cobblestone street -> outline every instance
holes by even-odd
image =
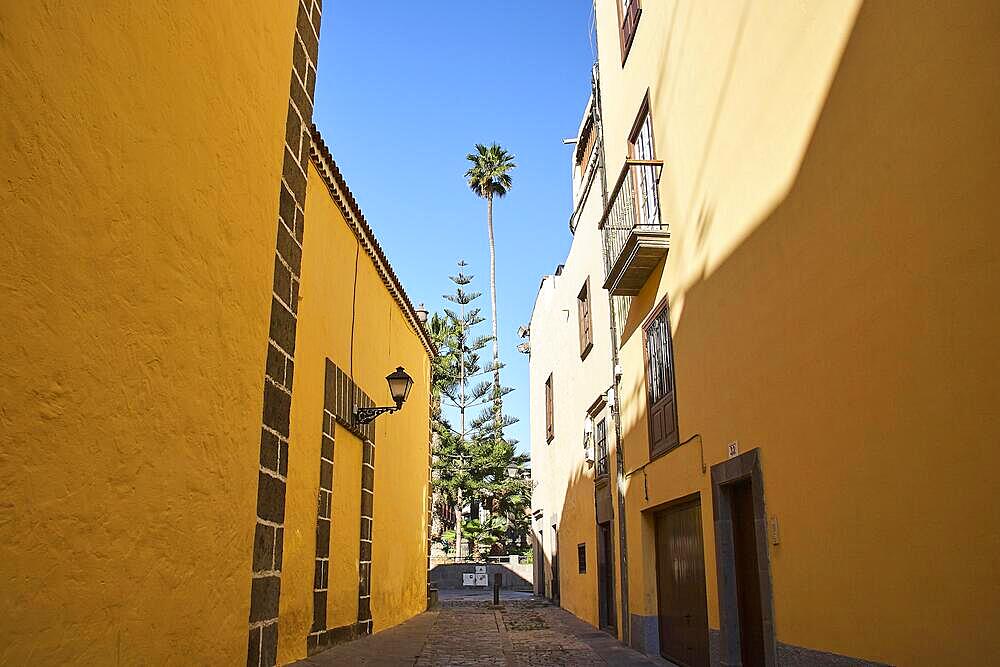
[[[608,634],[597,630],[565,611],[545,601],[528,597],[502,600],[501,605],[493,607],[492,600],[468,598],[442,600],[439,609],[422,614],[400,625],[360,640],[340,645],[296,664],[301,666],[368,665],[414,665],[420,667],[457,666],[511,667],[533,665],[575,666],[608,665],[667,665],[666,661],[654,660],[624,646]]]

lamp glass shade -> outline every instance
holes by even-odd
[[[402,367],[397,367],[396,371],[390,374],[386,378],[392,399],[400,407],[406,400],[413,384],[413,380],[405,371]]]

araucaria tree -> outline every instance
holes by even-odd
[[[475,144],[475,151],[466,156],[471,165],[465,175],[468,184],[473,193],[487,200],[487,216],[490,257],[490,282],[492,317],[493,357],[493,370],[494,434],[496,441],[502,439],[502,392],[501,388],[496,281],[496,264],[493,219],[493,198],[503,198],[512,187],[512,179],[510,173],[516,167],[515,156],[507,151],[498,144],[493,143],[488,146],[481,144]]]
[[[467,290],[474,277],[462,272],[468,264],[461,260],[458,273],[450,278],[455,285],[454,292],[443,297],[455,305],[433,315],[428,326],[439,352],[432,369],[434,396],[433,426],[435,431],[433,474],[437,515],[443,527],[453,530],[456,555],[464,538],[470,543],[472,557],[479,558],[485,546],[495,553],[521,553],[526,545],[526,518],[530,495],[530,483],[523,478],[528,456],[516,453],[516,443],[503,438],[503,428],[517,421],[500,413],[496,401],[510,389],[497,388],[482,376],[494,371],[493,365],[483,369],[479,354],[493,339],[476,333],[475,328],[484,321],[475,303],[482,293]],[[466,516],[465,506],[476,508],[473,516]],[[453,541],[441,535],[442,541]],[[497,439],[497,422],[500,434]]]

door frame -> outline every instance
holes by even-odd
[[[618,628],[615,581],[615,563],[614,534],[613,521],[596,524],[597,569],[598,607],[598,625],[600,629],[618,637]],[[604,614],[602,619],[602,606]]]
[[[755,448],[745,453],[711,467],[712,492],[720,623],[720,656],[722,665],[741,665],[741,654],[732,509],[731,490],[734,483],[749,479],[753,496],[754,521],[765,657],[765,667],[777,667],[777,654],[774,627],[773,595],[770,569],[764,489],[759,449]]]

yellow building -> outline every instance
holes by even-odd
[[[531,435],[533,536],[535,547],[535,589],[593,625],[615,631],[617,626],[615,569],[613,487],[608,445],[615,441],[613,344],[610,332],[611,314],[603,284],[603,239],[599,226],[604,198],[595,99],[590,98],[578,130],[579,139],[572,154],[574,212],[569,222],[573,238],[569,254],[551,275],[542,277],[529,325],[531,408]]]
[[[138,10],[134,3],[13,2],[0,5],[1,171],[3,347],[0,388],[3,542],[0,553],[7,579],[0,619],[0,664],[271,664],[289,662],[341,639],[389,627],[426,608],[427,552],[429,341],[396,277],[322,142],[310,129],[321,15],[321,0],[252,3],[224,1],[185,6],[152,0]],[[415,382],[402,410],[365,426],[356,422],[354,406],[392,405],[385,375],[403,366]]]
[[[992,305],[1000,288],[996,180],[1000,177],[996,66],[1000,59],[1000,14],[995,3],[810,2],[730,3],[597,0],[598,106],[608,201],[599,221],[608,254],[603,285],[624,307],[614,323],[622,375],[617,383],[621,444],[608,443],[615,494],[615,552],[627,556],[615,559],[620,636],[642,650],[688,665],[862,664],[987,665],[1000,651],[995,627],[1000,619],[1000,514],[994,497],[1000,363],[994,342],[1000,321]],[[559,557],[560,598],[598,597],[595,581],[576,575],[576,557]],[[562,555],[594,534],[591,526],[557,531]],[[582,498],[594,489],[590,475],[581,476],[566,489],[566,498]]]

